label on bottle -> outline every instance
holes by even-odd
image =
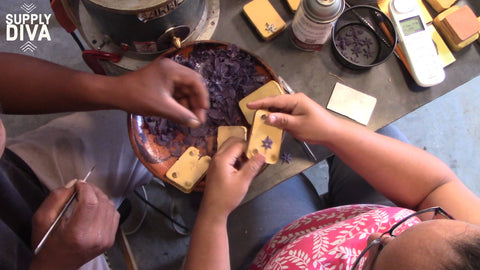
[[[322,45],[325,44],[329,37],[335,21],[327,22],[325,23],[312,21],[306,16],[303,8],[299,8],[296,13],[292,25],[292,40],[296,46],[302,49],[311,50],[315,50]]]

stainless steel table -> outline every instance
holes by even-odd
[[[371,119],[367,127],[376,130],[394,121],[441,96],[480,74],[480,47],[478,42],[454,54],[457,60],[446,68],[446,80],[439,85],[428,88],[421,88],[417,86],[399,60],[393,56],[386,62],[369,70],[357,71],[342,66],[335,60],[331,50],[331,44],[327,43],[320,52],[306,52],[298,49],[290,42],[288,34],[289,28],[271,41],[264,41],[259,37],[242,12],[242,6],[249,1],[221,1],[219,22],[212,39],[233,43],[259,56],[269,64],[277,74],[281,76],[298,92],[303,92],[323,106],[326,106],[335,84],[340,82],[377,98],[377,103]],[[252,199],[283,181],[314,165],[299,143],[287,135],[282,147],[282,152],[292,153],[293,159],[290,164],[278,163],[269,167],[256,177],[244,201],[248,201]],[[285,1],[270,1],[275,8],[286,22],[290,23],[293,17]],[[330,156],[330,151],[324,147],[315,146],[311,148],[320,159]],[[468,3],[476,13],[480,14],[480,0],[457,1],[459,6]]]

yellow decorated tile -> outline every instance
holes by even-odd
[[[236,137],[241,139],[245,141],[247,140],[247,128],[243,126],[220,126],[218,127],[217,136],[217,149],[221,147],[221,146],[225,141],[231,137]]]
[[[256,111],[246,152],[246,156],[249,158],[253,157],[255,154],[260,153],[264,155],[266,160],[266,164],[274,164],[278,161],[280,153],[283,133],[283,130],[266,124],[265,121],[270,113],[265,110],[258,110]]]
[[[280,95],[285,93],[280,86],[276,81],[270,81],[239,101],[239,106],[248,123],[251,125],[253,122],[255,110],[249,109],[246,105],[247,103],[263,98],[271,96]]]
[[[200,181],[205,174],[209,166],[211,159],[209,156],[200,156],[200,153],[198,149],[192,146],[187,149],[166,173],[166,176],[170,183],[182,191],[186,193],[190,193],[198,182]]]
[[[264,40],[270,40],[284,30],[286,26],[285,22],[271,4],[268,0],[254,0],[244,5],[243,10],[250,22],[253,24],[257,31]]]

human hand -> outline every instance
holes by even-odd
[[[243,163],[244,154],[245,142],[237,138],[230,138],[221,146],[213,158],[208,169],[206,179],[206,186],[203,197],[202,206],[210,213],[215,216],[227,217],[240,203],[247,192],[251,182],[261,169],[265,161],[265,157],[260,154],[254,156],[249,160]]]
[[[206,111],[209,107],[209,99],[208,92],[202,77],[200,74],[189,68],[179,64],[168,58],[157,58],[148,65],[136,71],[128,73],[120,77],[118,88],[113,90],[115,97],[122,97],[117,100],[120,104],[118,108],[141,115],[162,116],[185,126],[195,127],[206,121]]]
[[[265,98],[251,102],[247,104],[248,108],[253,109],[265,109],[271,112],[267,118],[266,123],[284,130],[288,132],[297,139],[310,143],[321,144],[330,136],[330,132],[338,119],[318,104],[303,93],[298,93],[293,95],[281,95]]]
[[[70,216],[63,216],[39,253],[33,257],[30,270],[39,269],[77,269],[90,260],[101,254],[113,245],[119,221],[119,215],[114,206],[113,202],[97,187],[88,183],[77,181],[74,187],[67,188],[63,187],[52,191],[35,213],[33,218],[32,231],[32,246],[35,247],[46,232],[73,192],[77,190],[77,201],[73,204],[73,208]]]

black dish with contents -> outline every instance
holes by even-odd
[[[372,67],[382,63],[386,61],[394,51],[397,41],[396,32],[390,19],[382,12],[378,9],[370,6],[355,6],[346,10],[338,19],[332,31],[332,45],[335,57],[342,64],[353,69],[364,69]]]

